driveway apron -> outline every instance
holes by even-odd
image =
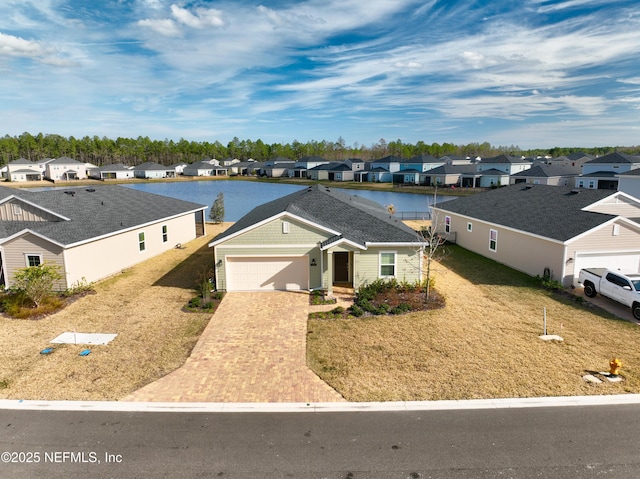
[[[239,292],[226,294],[186,362],[181,368],[125,397],[123,401],[200,402],[319,402],[345,401],[341,395],[323,381],[306,366],[306,342],[309,296],[303,293],[285,292]]]

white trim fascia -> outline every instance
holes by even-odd
[[[0,200],[0,204],[3,204],[7,202],[12,199],[16,200],[34,207],[38,209],[48,213],[56,217],[66,221],[70,221],[70,219],[53,211],[43,207],[36,203],[31,202],[22,198],[23,197],[16,196],[12,194],[12,195],[6,197]]]
[[[219,240],[210,242],[207,246],[213,247],[247,232],[262,226],[282,217],[289,217],[304,224],[311,226],[321,231],[327,232],[332,234],[332,236],[340,234],[340,232],[333,230],[298,216],[285,211],[284,211],[267,218],[257,223],[251,225]]]
[[[238,255],[225,255],[225,264],[227,259],[234,258],[288,258],[290,257],[295,258],[299,258],[308,257],[308,253],[302,253],[298,254],[279,254],[275,255],[269,254],[260,254]]]
[[[640,248],[636,249],[620,250],[609,250],[587,251],[581,251],[574,253],[579,256],[586,255],[593,255],[600,254],[605,255],[620,254],[624,254],[629,253],[636,254],[640,252]]]
[[[528,232],[518,229],[494,223],[479,219],[479,218],[461,214],[445,210],[441,210],[435,207],[432,209],[436,210],[449,213],[453,215],[456,215],[462,218],[469,219],[488,225],[495,228],[500,228],[528,236],[558,244],[565,244],[566,242],[559,240]],[[574,240],[572,238],[566,241]]]
[[[364,242],[367,247],[413,247],[418,246],[423,247],[427,245],[426,241],[424,242]]]
[[[235,249],[254,249],[258,248],[263,249],[272,249],[295,248],[308,248],[313,249],[319,246],[316,244],[265,244],[267,245],[259,244],[249,244],[245,245],[219,245],[214,248],[220,251]]]
[[[613,197],[617,197],[621,196],[625,197],[633,202],[637,203],[638,207],[640,207],[640,199],[637,198],[629,194],[622,191],[616,191],[611,194],[583,208],[582,211],[590,211],[595,207],[599,206],[601,204],[606,204],[607,200],[611,199]]]
[[[366,250],[366,244],[364,245],[359,244],[352,241],[344,238],[341,238],[328,244],[323,247],[320,248],[321,251],[325,251],[336,246],[341,244],[345,244],[353,247],[360,250]]]
[[[572,238],[564,242],[564,244],[568,245],[579,239],[580,239],[598,230],[619,222],[625,223],[625,224],[633,229],[640,231],[640,224],[634,221],[622,216],[616,216],[608,221],[601,224]]]

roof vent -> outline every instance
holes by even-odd
[[[533,188],[533,185],[529,184],[525,186],[524,189],[525,190],[529,190]]]
[[[580,190],[578,189],[572,189],[570,192],[571,195],[576,195],[580,193]]]
[[[94,192],[96,191],[95,188],[87,188],[86,191],[89,192]]]
[[[64,193],[68,195],[75,196],[75,193],[77,192],[73,191],[64,191]]]

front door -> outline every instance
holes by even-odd
[[[334,283],[345,283],[349,282],[349,252],[333,252],[334,264]]]

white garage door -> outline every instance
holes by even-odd
[[[575,267],[574,274],[577,277],[581,268],[601,268],[618,269],[635,272],[640,271],[640,251],[636,252],[614,253],[577,253],[575,261]]]
[[[308,257],[226,257],[227,291],[254,291],[277,290],[308,290]]]

